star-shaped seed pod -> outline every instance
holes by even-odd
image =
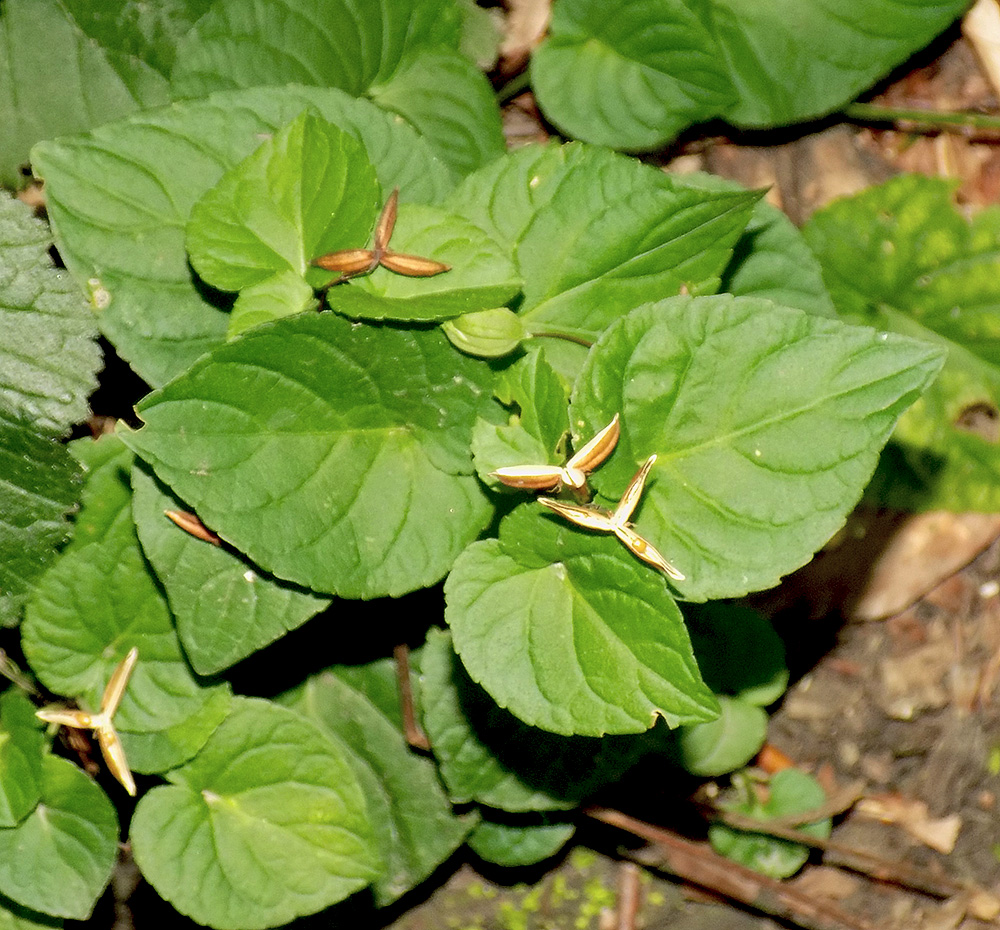
[[[312,264],[329,271],[340,272],[340,277],[331,283],[339,283],[351,277],[368,273],[380,266],[404,276],[430,277],[451,269],[449,265],[426,258],[391,251],[388,246],[395,226],[398,210],[398,187],[392,191],[381,213],[376,226],[372,249],[346,249],[327,254],[313,260]]]
[[[131,796],[136,796],[136,787],[118,735],[113,725],[113,718],[117,710],[138,657],[138,649],[134,646],[121,661],[112,674],[103,694],[100,713],[92,714],[83,710],[56,707],[39,709],[35,715],[46,722],[82,729],[92,729],[95,733],[104,758],[111,772]]]
[[[603,532],[612,532],[631,552],[644,561],[662,571],[676,581],[685,581],[685,576],[669,562],[646,540],[637,533],[629,521],[640,499],[647,476],[656,459],[656,455],[651,455],[632,479],[618,504],[612,512],[590,506],[576,505],[545,497],[538,497],[539,502],[579,526]]]
[[[613,420],[569,459],[565,466],[537,465],[526,465],[499,468],[490,474],[507,486],[529,490],[560,490],[564,485],[578,491],[586,488],[587,474],[599,466],[610,454],[617,443],[620,434],[619,415],[615,414]]]

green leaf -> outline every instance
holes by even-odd
[[[462,174],[503,153],[499,111],[488,81],[471,62],[458,53],[460,14],[453,0],[386,0],[360,7],[345,0],[321,3],[310,0],[224,0],[199,22],[180,49],[172,81],[179,96],[203,96],[211,91],[244,87],[297,84],[340,88],[355,96],[366,95],[419,130],[447,164]]]
[[[527,725],[499,706],[477,685],[471,681],[455,654],[449,634],[432,628],[420,655],[422,720],[449,795],[456,804],[475,802],[506,811],[521,812],[570,809],[606,784],[614,783],[637,758],[636,741],[615,736],[602,739],[559,736]]]
[[[169,99],[166,80],[144,61],[115,47],[109,47],[93,27],[96,18],[84,8],[79,9],[58,0],[4,0],[0,33],[0,122],[4,127],[4,144],[0,162],[0,184],[14,188],[22,182],[21,165],[27,162],[32,145],[39,140],[81,131],[123,117],[139,109],[166,103]],[[46,100],[46,106],[37,106],[38,100]]]
[[[260,699],[237,698],[231,712],[193,761],[167,774],[171,785],[155,788],[142,798],[133,817],[130,836],[135,857],[144,876],[173,907],[200,923],[224,930],[253,930],[280,925],[333,904],[377,878],[380,866],[361,788],[345,752],[327,738],[318,727],[292,711]]]
[[[428,201],[438,200],[451,184],[446,171],[421,138],[377,108],[332,89],[293,87],[252,89],[179,104],[96,130],[87,136],[40,144],[32,154],[36,169],[46,180],[47,204],[61,256],[77,280],[89,282],[101,330],[139,374],[153,385],[162,385],[224,339],[229,319],[219,295],[201,291],[192,277],[185,247],[185,229],[192,206],[230,169],[254,151],[266,137],[308,108],[362,141],[384,190],[399,186],[403,200]]]
[[[493,392],[502,405],[511,409],[506,422],[496,423],[482,416],[477,420],[472,437],[472,448],[479,479],[494,488],[499,487],[499,482],[489,474],[498,468],[530,464],[563,466],[566,461],[566,439],[569,429],[566,392],[559,377],[546,360],[544,352],[540,351],[528,355],[499,374]]]
[[[232,308],[227,335],[231,339],[246,330],[265,322],[302,312],[317,309],[319,304],[312,287],[295,271],[280,272],[256,285],[252,285],[242,290]]]
[[[428,50],[414,56],[391,75],[387,81],[368,88],[368,96],[382,108],[400,115],[423,135],[448,165],[463,176],[502,155],[505,149],[500,113],[491,85],[476,65],[456,50]]]
[[[629,553],[616,539],[573,529],[533,504],[519,507],[501,522],[499,538],[474,543],[459,557],[445,585],[446,619],[454,634],[455,648],[472,678],[524,722],[559,734],[596,735],[645,732],[660,715],[672,726],[712,719],[716,712],[715,700],[700,678],[684,622],[662,576]]]
[[[62,920],[44,915],[28,908],[24,908],[16,904],[9,899],[0,897],[0,930],[57,930],[65,925]]]
[[[401,275],[381,266],[369,275],[360,276],[327,291],[327,303],[333,309],[349,317],[378,320],[425,321],[446,319],[463,313],[501,305],[516,295],[521,287],[521,280],[505,249],[476,227],[461,217],[431,206],[413,205],[401,207],[390,245],[392,251],[428,258],[449,265],[451,270],[429,277]]]
[[[47,756],[43,758],[41,801],[32,813],[17,827],[0,830],[0,889],[7,897],[36,911],[59,917],[84,920],[90,916],[93,906],[110,879],[118,848],[118,823],[113,806],[99,787],[78,768],[64,759]]]
[[[11,626],[18,622],[25,601],[39,577],[56,556],[57,547],[69,536],[69,525],[64,517],[76,501],[80,480],[79,470],[63,445],[50,436],[40,436],[29,422],[10,419],[0,409],[0,624]]]
[[[948,350],[948,359],[939,379],[902,418],[876,484],[880,498],[898,507],[993,511],[1000,506],[1000,491],[996,480],[1000,451],[995,441],[970,429],[968,422],[979,411],[995,420],[1000,403],[1000,210],[985,210],[968,222],[951,204],[952,183],[913,175],[899,178],[819,211],[803,231],[818,255],[838,310],[849,320],[926,339]]]
[[[686,288],[690,294],[715,291],[721,273],[730,259],[733,246],[744,229],[760,193],[738,191],[712,193],[681,186],[662,173],[629,159],[597,153],[567,172],[542,208],[533,217],[517,245],[517,261],[525,280],[522,316],[530,333],[552,332],[592,341],[619,316],[653,296],[668,296]]]
[[[62,552],[66,552],[105,540],[111,534],[123,532],[123,525],[127,528],[131,521],[130,505],[132,493],[129,481],[129,471],[132,457],[115,437],[103,436],[98,439],[81,438],[67,444],[71,455],[82,466],[85,480],[80,496],[79,508],[74,517],[72,538]]]
[[[819,0],[709,0],[695,5],[683,0],[648,0],[623,7],[608,0],[563,0],[554,7],[549,36],[532,56],[531,80],[542,112],[564,132],[581,139],[625,149],[653,149],[674,137],[686,126],[721,116],[738,126],[776,126],[820,116],[842,106],[944,30],[968,5],[962,0],[913,3],[908,0],[846,0],[834,9]]]
[[[269,572],[317,590],[352,597],[396,596],[441,580],[462,548],[487,524],[491,510],[474,476],[468,446],[474,419],[490,375],[486,367],[455,352],[439,333],[355,326],[335,314],[293,316],[258,328],[200,360],[187,374],[143,400],[137,409],[146,424],[142,431],[124,433],[125,440],[212,529]]]
[[[43,753],[46,743],[39,720],[35,717],[35,707],[23,692],[10,688],[0,696],[0,827],[7,828],[16,826],[34,809],[40,800],[43,780]]]
[[[38,677],[52,692],[80,698],[85,706],[96,712],[111,673],[131,646],[139,648],[139,661],[130,680],[115,722],[131,767],[139,772],[158,772],[179,764],[196,752],[225,715],[229,700],[228,686],[202,687],[193,677],[184,660],[167,605],[139,549],[126,496],[122,513],[106,522],[105,534],[89,544],[74,546],[62,554],[38,584],[28,608],[21,640],[25,654]],[[119,453],[121,463],[128,468],[130,456],[123,448]],[[113,436],[101,441],[121,447]]]
[[[591,478],[607,502],[615,502],[641,462],[658,454],[637,513],[638,531],[687,576],[676,588],[690,600],[737,596],[774,585],[782,575],[802,565],[842,524],[872,474],[879,452],[902,412],[934,378],[943,360],[940,350],[920,342],[809,315],[759,299],[722,296],[696,298],[677,297],[638,308],[609,329],[592,350],[573,392],[572,420],[593,433],[619,412],[623,430],[614,454]]]
[[[741,831],[722,824],[712,824],[709,828],[709,837],[712,847],[719,853],[740,864],[776,879],[785,879],[796,873],[808,859],[810,849],[804,845],[760,834]],[[765,821],[811,811],[823,805],[827,799],[824,790],[813,777],[799,770],[789,768],[775,774],[770,781],[767,799],[762,802],[748,785],[740,801],[726,805],[728,809]],[[829,837],[831,830],[831,819],[827,819],[798,827],[801,831],[822,839]]]
[[[164,510],[187,511],[187,507],[154,479],[145,467],[138,466],[132,471],[136,528],[145,553],[166,592],[184,651],[196,672],[203,675],[215,674],[295,629],[329,605],[329,599],[271,577],[229,548],[214,546],[191,536],[164,517]]]
[[[680,728],[676,737],[678,761],[685,770],[700,777],[719,777],[744,766],[759,752],[767,737],[767,714],[761,707],[736,698],[718,695],[720,715],[714,720]]]
[[[290,83],[340,88],[357,97],[374,82],[388,78],[405,58],[418,51],[436,47],[457,47],[460,23],[450,0],[378,0],[361,10],[346,0],[319,3],[309,0],[220,0],[204,15],[179,47],[172,79],[174,94],[184,97],[198,97],[222,89]]]
[[[732,257],[722,276],[720,290],[739,296],[753,296],[766,298],[784,306],[794,307],[820,316],[835,317],[836,313],[823,279],[821,266],[800,232],[786,215],[765,200],[759,200],[745,229],[735,244]],[[714,175],[696,173],[675,177],[676,183],[710,191],[728,190],[737,191],[744,189],[734,182]]]
[[[736,696],[746,703],[764,707],[777,701],[787,688],[789,673],[786,665],[784,644],[769,620],[752,609],[740,605],[713,602],[706,605],[688,605],[684,611],[699,667],[706,683],[714,692]]]
[[[543,113],[566,134],[590,142],[626,149],[652,149],[672,138],[686,126],[718,115],[734,102],[735,94],[727,75],[726,59],[721,55],[707,19],[680,0],[649,0],[624,6],[603,0],[562,0],[554,6],[548,37],[533,53],[530,72],[532,86]]]
[[[378,207],[379,191],[374,169],[358,139],[306,111],[282,128],[245,159],[229,170],[193,207],[187,227],[187,248],[193,267],[208,284],[228,292],[263,283],[276,274],[291,271],[305,278],[312,258],[330,251],[363,245]]]
[[[0,407],[13,416],[34,422],[36,430],[60,434],[73,424],[84,420],[89,412],[88,397],[97,386],[96,373],[101,364],[101,353],[95,341],[96,327],[87,306],[66,272],[54,270],[48,251],[52,240],[47,227],[32,215],[30,208],[0,191],[0,326],[5,334],[0,351]]]
[[[451,343],[466,354],[484,358],[498,358],[511,354],[526,336],[524,328],[518,316],[506,307],[500,307],[464,314],[443,324],[442,329]]]
[[[505,867],[521,867],[535,864],[553,856],[569,841],[575,831],[575,825],[571,823],[537,823],[521,824],[482,820],[473,830],[468,840],[469,847],[484,861]]]
[[[313,721],[338,745],[348,748],[354,757],[354,768],[368,805],[369,816],[376,835],[376,846],[385,865],[382,875],[373,883],[377,906],[385,906],[421,882],[460,846],[470,828],[469,820],[456,817],[439,783],[433,763],[409,750],[401,731],[374,705],[363,688],[340,677],[336,668],[311,677],[289,697],[288,705]]]

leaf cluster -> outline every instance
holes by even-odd
[[[452,0],[373,2],[362,16],[347,2],[192,0],[106,20],[81,3],[15,0],[3,5],[8,31],[49,22],[53,44],[80,52],[95,76],[91,128],[56,112],[49,127],[33,127],[2,80],[0,98],[21,149],[45,183],[49,221],[65,271],[52,267],[47,230],[13,199],[0,200],[0,311],[10,320],[0,384],[1,621],[15,626],[36,686],[96,714],[110,675],[133,647],[140,655],[113,722],[141,794],[127,832],[144,878],[180,912],[207,926],[248,930],[284,924],[360,893],[384,907],[420,883],[461,846],[498,865],[526,865],[555,854],[574,832],[573,810],[649,765],[717,776],[745,765],[763,742],[766,711],[787,683],[781,645],[763,617],[722,602],[769,586],[810,559],[857,503],[898,420],[935,378],[946,354],[923,329],[886,325],[836,285],[819,217],[805,239],[757,193],[703,177],[676,177],[589,143],[535,146],[503,155],[498,111],[487,81],[463,51],[473,12]],[[112,873],[119,822],[106,791],[53,751],[23,677],[0,697],[0,846],[33,856],[0,855],[0,905],[32,922],[86,918]],[[586,477],[582,507],[613,509],[641,465],[655,457],[625,533],[592,533],[496,481],[497,469],[531,465],[557,470],[617,416],[617,440]],[[98,333],[153,389],[136,404],[137,427],[65,443],[95,384]],[[322,256],[371,251],[393,191],[391,250],[451,267],[431,278],[397,273],[389,262],[347,279],[322,267]],[[621,542],[642,539],[680,568],[670,579]],[[550,43],[581,6],[562,0]],[[168,510],[207,530],[197,539],[164,517]],[[430,743],[429,755],[409,747],[414,722]],[[24,48],[0,45],[14,75]],[[532,67],[544,102],[545,49]]]

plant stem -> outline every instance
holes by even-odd
[[[495,92],[497,103],[501,105],[507,103],[515,97],[529,89],[530,85],[530,78],[528,70],[524,70],[512,78]]]
[[[928,110],[886,107],[864,103],[853,103],[843,109],[842,114],[849,120],[860,122],[914,123],[931,129],[954,130],[988,130],[1000,132],[1000,116],[966,112],[940,112]]]
[[[570,334],[551,331],[531,331],[530,335],[535,338],[547,338],[560,339],[577,344],[589,349],[593,345],[592,341]]]

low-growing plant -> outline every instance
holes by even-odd
[[[429,2],[380,6],[381,59],[360,48],[328,64],[350,88],[252,86],[238,3],[216,3],[170,47],[176,101],[32,149],[63,271],[51,265],[49,231],[13,198],[0,199],[0,292],[7,324],[1,392],[0,613],[28,663],[0,698],[0,906],[27,925],[87,917],[111,876],[127,790],[139,796],[126,833],[144,878],[179,911],[213,928],[275,927],[362,893],[383,907],[423,881],[464,843],[486,861],[519,866],[548,858],[571,838],[580,807],[642,765],[720,776],[744,766],[764,741],[766,711],[788,682],[780,642],[764,617],[728,601],[767,587],[811,559],[857,503],[898,420],[932,382],[946,357],[936,327],[905,325],[882,304],[838,319],[823,277],[837,297],[837,208],[808,230],[823,266],[788,220],[754,193],[705,177],[675,177],[603,148],[572,142],[501,154],[496,106],[481,120],[462,83],[430,108],[425,81],[483,81],[459,51],[458,6]],[[85,416],[99,366],[96,329],[152,388],[110,436],[62,441]],[[52,752],[57,724],[94,729],[122,788]],[[774,785],[776,811],[809,809],[812,786]],[[776,859],[718,829],[713,841],[739,860]],[[798,868],[800,852],[781,847],[783,874]],[[299,61],[328,48],[321,30]],[[451,113],[453,133],[434,135]]]

